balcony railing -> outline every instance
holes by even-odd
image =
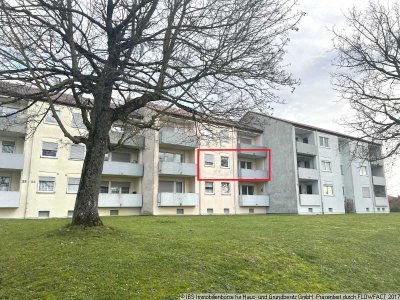
[[[321,204],[321,196],[318,194],[300,194],[300,203],[301,205],[314,206],[320,206]]]
[[[311,155],[315,156],[316,154],[317,156],[317,149],[316,145],[299,142],[296,142],[296,145],[297,153]]]
[[[18,208],[19,206],[20,192],[18,191],[0,191],[0,208]]]
[[[267,156],[267,152],[265,151],[254,151],[248,150],[250,151],[245,150],[247,151],[238,151],[238,156],[242,157],[253,158],[266,158]],[[238,143],[238,148],[241,149],[265,149],[268,147],[264,146],[257,146],[248,144]]]
[[[136,148],[139,149],[143,149],[145,144],[145,140],[144,136],[138,135],[136,136],[125,139],[126,138],[122,138],[123,140],[123,145],[126,147]],[[110,141],[113,145],[114,144],[118,143],[122,136],[122,133],[117,131],[110,131]]]
[[[23,154],[9,153],[0,153],[0,169],[23,170],[24,160]]]
[[[13,116],[11,117],[4,118],[0,118],[0,131],[2,131],[13,134],[14,135],[20,136],[24,136],[26,133],[26,126],[27,118],[22,116]]]
[[[171,193],[163,192],[158,194],[158,206],[168,206],[166,207],[173,206],[198,206],[199,204],[199,195],[196,193]]]
[[[298,170],[298,175],[299,179],[317,180],[319,179],[319,173],[317,169],[303,168],[299,167]]]
[[[268,176],[268,172],[267,170],[263,170],[245,169],[239,169],[239,178],[244,179],[266,179]]]
[[[198,147],[198,141],[196,136],[194,134],[193,136],[182,132],[160,131],[159,138],[159,144],[175,147],[186,149],[193,149]]]
[[[188,163],[168,162],[159,162],[159,174],[162,175],[169,175],[190,176],[196,176],[196,165],[192,163]]]
[[[119,162],[109,161],[105,161],[103,166],[103,170],[102,174],[105,175],[111,175],[130,176],[134,176],[139,177],[143,176],[143,164],[133,163]]]
[[[99,197],[98,207],[113,207],[111,208],[118,207],[127,208],[142,207],[142,194],[105,194],[101,193],[100,192]]]
[[[375,205],[378,206],[387,206],[385,207],[389,206],[387,197],[376,197],[375,195]]]
[[[378,185],[382,185],[382,186],[386,185],[385,178],[386,177],[377,176],[373,176],[373,184]]]
[[[267,195],[240,195],[239,198],[240,202],[240,206],[245,206],[256,207],[254,206],[264,207],[269,206],[269,196]]]

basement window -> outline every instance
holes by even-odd
[[[367,207],[366,210],[368,213],[370,211],[369,207]]]
[[[184,213],[184,209],[183,208],[179,208],[176,210],[176,214],[179,215],[183,215]]]
[[[377,209],[378,213],[380,210],[379,206]]]
[[[110,216],[118,216],[119,214],[119,210],[110,210]]]
[[[308,208],[308,212],[311,213],[313,212],[313,208]]]
[[[249,214],[254,214],[254,208],[249,208]]]
[[[333,208],[328,208],[329,213],[330,212],[333,212]]]
[[[382,208],[383,213],[385,210],[385,208]]]
[[[38,217],[41,218],[49,218],[49,216],[50,212],[48,211],[38,211]]]
[[[212,208],[208,208],[207,210],[207,214],[213,214],[213,209]]]
[[[74,211],[72,210],[68,210],[67,216],[68,218],[72,218],[73,216]]]
[[[229,208],[225,208],[224,210],[224,214],[229,214],[230,212]]]

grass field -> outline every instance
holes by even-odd
[[[159,217],[125,217],[103,218],[106,228],[96,229],[70,229],[64,225],[70,220],[0,220],[1,241],[0,246],[0,299],[40,298],[69,299],[176,299],[178,294],[189,292],[240,292],[261,293],[284,292],[379,292],[400,291],[400,212],[387,215],[294,216],[259,215],[245,216]]]

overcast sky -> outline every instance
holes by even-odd
[[[293,93],[283,93],[282,97],[287,103],[283,105],[275,105],[274,115],[279,117],[345,133],[352,134],[351,129],[341,125],[344,119],[353,113],[345,101],[340,101],[339,94],[332,89],[330,74],[334,69],[330,64],[335,55],[332,49],[332,35],[330,31],[334,26],[341,27],[345,26],[343,14],[351,7],[365,7],[367,0],[299,0],[300,9],[307,13],[300,25],[300,30],[292,34],[288,53],[285,60],[290,64],[289,69],[296,78],[300,78],[301,83]],[[387,188],[390,195],[400,195],[400,159],[393,164],[386,165]]]

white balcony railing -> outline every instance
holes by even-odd
[[[137,177],[143,176],[143,164],[133,163],[119,162],[109,161],[105,161],[103,166],[103,170],[102,174],[106,175],[110,175],[131,176],[139,176]]]
[[[297,153],[312,155],[317,155],[317,149],[316,145],[299,142],[296,142],[296,145]]]
[[[168,162],[159,162],[159,174],[162,175],[168,175],[189,176],[196,176],[196,165],[193,163],[188,163]]]
[[[23,170],[24,160],[23,154],[9,153],[0,153],[0,169]]]
[[[267,195],[240,195],[239,198],[240,202],[240,206],[245,206],[256,207],[254,206],[264,207],[269,206],[269,196]]]
[[[195,206],[199,205],[199,195],[196,193],[174,193],[162,192],[158,194],[158,206]]]
[[[299,179],[305,179],[314,180],[318,180],[319,178],[319,173],[317,169],[303,168],[299,167],[298,170],[298,175]]]
[[[142,198],[143,200],[142,194],[105,194],[101,193],[100,192],[99,197],[98,207],[113,207],[111,208],[118,207],[128,208],[135,207],[142,207]]]
[[[301,205],[316,206],[320,206],[321,204],[321,196],[318,194],[300,194],[300,203]]]
[[[18,191],[0,191],[0,207],[3,208],[18,208],[19,206],[20,192]]]

